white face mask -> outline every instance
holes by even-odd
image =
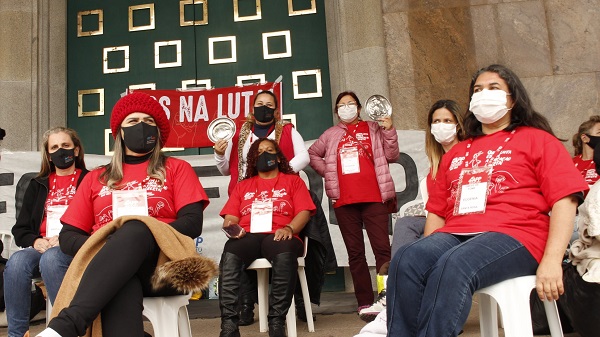
[[[338,108],[338,115],[340,119],[344,122],[348,123],[351,122],[357,117],[358,113],[357,106],[355,105],[349,106],[348,105]]]
[[[435,124],[431,124],[431,132],[437,142],[443,145],[447,145],[451,143],[455,140],[457,131],[456,124],[446,123],[437,123]]]
[[[469,110],[473,112],[478,121],[484,124],[489,124],[494,123],[504,117],[510,109],[506,106],[508,94],[502,90],[493,90],[483,89],[482,91],[474,93],[471,100]]]

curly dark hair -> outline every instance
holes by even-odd
[[[247,156],[247,163],[246,173],[244,179],[250,178],[258,175],[258,171],[256,168],[256,163],[259,155],[258,152],[259,145],[264,141],[270,142],[276,150],[278,159],[278,168],[280,172],[287,174],[295,174],[289,163],[287,159],[283,154],[280,148],[277,143],[273,140],[268,138],[258,138],[250,147]]]
[[[533,108],[532,103],[524,86],[516,74],[506,67],[498,64],[492,64],[477,71],[472,78],[469,90],[469,102],[474,92],[474,85],[479,75],[485,72],[493,72],[498,74],[507,84],[509,91],[514,102],[511,114],[511,121],[506,130],[511,131],[515,129],[519,126],[529,126],[543,130],[551,134],[556,137],[547,119]],[[483,135],[481,124],[476,118],[472,112],[467,109],[465,116],[464,125],[468,138]]]

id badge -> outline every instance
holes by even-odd
[[[488,187],[490,183],[493,170],[493,167],[489,166],[483,166],[485,167],[480,167],[462,170],[459,179],[455,206],[453,215],[461,215],[481,213],[485,213],[488,193]]]
[[[273,203],[271,199],[267,199],[262,201],[255,200],[252,204],[251,217],[250,232],[253,233],[272,232]]]
[[[62,228],[62,224],[60,221],[60,219],[65,212],[68,206],[66,205],[60,205],[56,206],[48,206],[46,216],[46,236],[51,237],[55,236],[59,234]]]
[[[354,147],[347,148],[340,148],[341,170],[343,175],[360,173],[360,169],[358,148]]]
[[[138,190],[116,190],[112,192],[112,200],[113,220],[126,215],[137,215],[148,216],[147,190],[143,189]]]

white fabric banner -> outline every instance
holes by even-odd
[[[418,182],[426,176],[428,168],[428,163],[424,150],[424,131],[410,130],[398,130],[400,150],[403,154],[403,163],[408,161],[409,165],[402,165],[395,163],[390,165],[397,192],[404,196],[399,201],[399,206],[410,200],[404,200],[409,196],[411,201],[415,199],[412,195],[418,191]],[[222,220],[219,214],[227,199],[227,189],[230,176],[203,176],[199,178],[204,188],[215,193],[218,187],[219,198],[210,198],[210,204],[205,211],[204,216],[203,235],[197,239],[197,247],[200,252],[218,261],[227,238],[221,230]],[[15,192],[16,186],[21,176],[26,173],[39,171],[40,163],[40,152],[12,152],[6,149],[1,153],[0,166],[0,173],[14,173],[14,184],[10,186],[0,186],[0,201],[6,201],[7,212],[0,215],[0,229],[10,230],[15,222]],[[329,227],[339,266],[348,266],[348,260],[346,251],[338,226],[330,223]],[[193,155],[178,157],[189,162],[193,167],[202,171],[216,171],[215,163],[213,155]],[[106,156],[86,154],[85,159],[88,170],[109,162],[110,157]],[[323,195],[322,207],[328,219],[330,214],[328,197],[324,196],[322,181],[320,186],[311,188],[318,194]],[[374,257],[365,231],[366,254],[369,265],[375,265]],[[301,176],[308,184],[308,175],[302,171]],[[307,141],[305,146],[309,147],[314,141]],[[414,176],[416,167],[417,177]],[[409,184],[410,191],[406,191]],[[415,165],[410,164],[411,160]]]

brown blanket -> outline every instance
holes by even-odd
[[[139,220],[145,223],[152,233],[161,251],[159,255],[155,272],[152,278],[152,285],[157,290],[168,284],[183,293],[198,291],[206,288],[210,280],[218,274],[218,267],[214,261],[200,255],[196,252],[195,245],[192,239],[178,232],[171,226],[148,216],[123,216],[103,226],[88,239],[75,256],[64,278],[52,310],[52,318],[58,315],[60,311],[69,305],[79,285],[82,276],[91,260],[104,245],[108,236],[116,231],[126,222],[130,220]],[[92,325],[88,328],[86,336],[101,337],[102,332],[99,314]]]

